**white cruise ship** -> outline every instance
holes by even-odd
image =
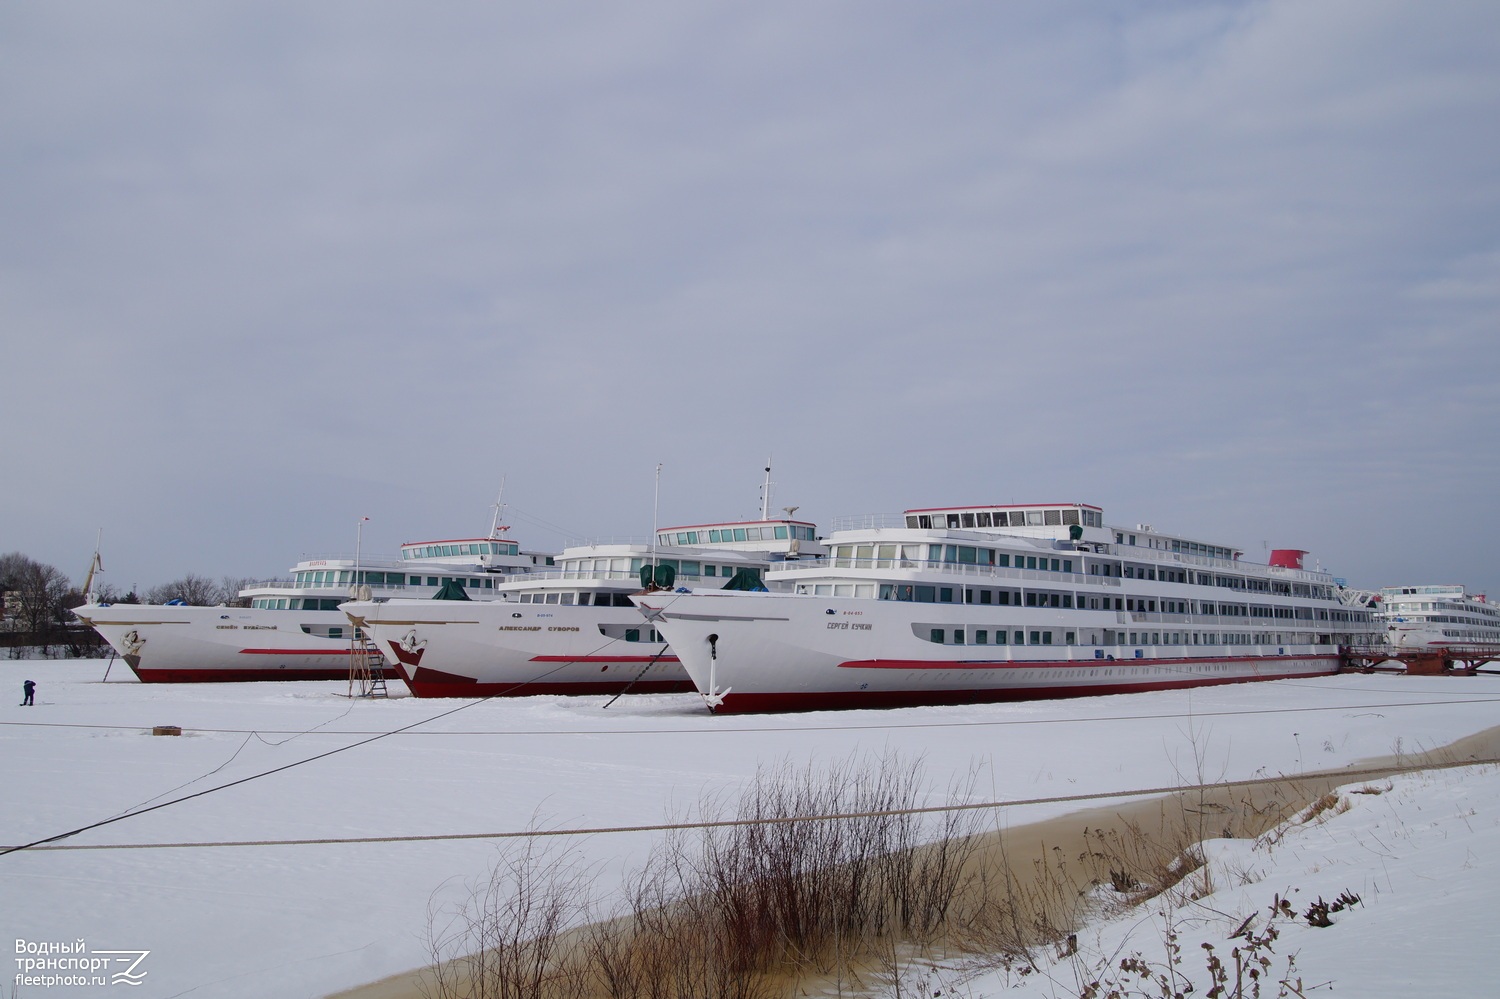
[[[1396,649],[1457,648],[1486,651],[1500,650],[1500,610],[1482,594],[1469,594],[1463,585],[1418,585],[1381,588],[1378,612],[1385,624],[1388,643]]]
[[[305,558],[291,568],[291,578],[251,584],[240,591],[251,607],[87,603],[73,612],[103,636],[143,682],[206,682],[333,679],[348,678],[355,634],[338,606],[356,586],[387,597],[436,594],[445,588],[494,600],[505,580],[551,566],[552,555],[524,552],[497,527],[488,537],[403,543],[398,557],[334,556]]]
[[[1106,527],[1100,506],[1073,503],[975,506],[907,511],[899,520],[876,519],[837,531],[826,540],[831,557],[818,563],[786,563],[768,571],[766,593],[696,591],[641,594],[633,598],[648,621],[663,634],[713,711],[732,712],[948,704],[1114,693],[1328,674],[1338,670],[1340,646],[1370,644],[1379,634],[1367,609],[1345,604],[1331,575],[1303,567],[1301,550],[1274,551],[1268,565],[1246,562],[1235,548],[1159,532],[1147,526]]]
[[[657,531],[655,543],[593,544],[571,547],[560,553],[555,571],[528,575],[499,585],[500,602],[482,603],[405,599],[353,601],[342,604],[350,623],[367,633],[418,697],[467,697],[636,692],[692,692],[693,684],[659,634],[644,622],[629,597],[643,588],[643,569],[655,583],[671,588],[758,585],[762,573],[794,559],[815,559],[826,551],[816,540],[816,525],[788,518],[671,527]]]

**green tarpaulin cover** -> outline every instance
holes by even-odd
[[[471,599],[462,584],[457,579],[446,579],[438,591],[434,594],[433,599],[440,600],[458,600],[467,601]]]

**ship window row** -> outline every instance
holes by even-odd
[[[487,541],[480,542],[449,544],[435,544],[403,548],[401,554],[402,559],[433,558],[485,555],[507,555],[514,556],[519,554],[519,544],[507,542]]]
[[[299,587],[312,588],[345,585],[355,582],[376,586],[423,586],[424,576],[415,575],[407,576],[405,572],[359,571],[357,576],[350,570],[297,571],[294,575],[294,584]],[[488,576],[460,577],[443,575],[425,577],[427,586],[435,586],[453,580],[468,588],[477,589],[493,589],[494,579]]]
[[[935,644],[976,645],[1054,645],[1054,631],[1045,629],[1037,630],[967,629],[967,634],[970,640],[966,642],[966,628],[947,629],[941,628],[931,628],[928,639]],[[1064,632],[1062,644],[1071,645],[1076,644],[1076,632]]]
[[[948,529],[1003,527],[1079,526],[1102,527],[1102,514],[1097,511],[1075,508],[1032,510],[983,510],[934,514],[906,514],[906,521],[909,528]]]
[[[563,578],[629,578],[638,576],[643,566],[653,564],[650,559],[638,557],[632,558],[622,556],[610,558],[589,558],[571,559],[562,564]],[[670,566],[678,577],[732,577],[737,567],[730,565],[720,565],[692,560],[658,559],[655,564]]]
[[[801,525],[779,525],[772,527],[744,527],[713,529],[697,531],[675,531],[661,532],[658,536],[660,543],[671,545],[689,545],[784,540],[790,539],[812,541],[816,540],[815,528]]]
[[[1429,614],[1421,614],[1420,621],[1431,623],[1443,623],[1468,625],[1477,627],[1494,626],[1495,622],[1481,618],[1453,615]],[[1408,613],[1404,611],[1400,613]]]
[[[1232,559],[1236,553],[1234,549],[1173,539],[1170,546],[1170,550],[1176,553],[1223,559]],[[1131,544],[1135,544],[1133,534]],[[1117,542],[1121,536],[1117,534]]]
[[[1456,623],[1468,620],[1482,624],[1494,622],[1485,619],[1500,616],[1494,608],[1466,607],[1445,602],[1397,602],[1387,605],[1387,613],[1406,613],[1440,611],[1459,612],[1476,616],[1469,618],[1459,617],[1433,618],[1435,620],[1448,620]]]
[[[1047,629],[965,628],[946,628],[928,627],[925,638],[935,644],[962,646],[1010,645],[1017,646],[1029,645],[1150,646],[1263,646],[1356,644],[1370,637],[1350,634],[1261,633],[1239,632],[1221,633],[1102,630],[1084,633],[1080,643],[1078,633],[1073,631],[1061,632],[1060,643],[1055,641],[1056,632]],[[927,626],[914,625],[915,632]]]
[[[337,610],[340,603],[345,602],[340,598],[299,598],[277,597],[262,597],[252,599],[250,607],[271,610]]]
[[[963,603],[976,605],[1095,610],[1209,616],[1254,617],[1293,620],[1369,621],[1369,612],[1255,605],[1225,604],[1128,596],[1112,597],[1036,589],[996,589],[948,587],[934,585],[885,583],[879,585],[878,598],[884,600],[924,603]],[[811,592],[800,586],[797,592]]]
[[[528,592],[519,594],[517,602],[527,604],[573,605],[604,607],[633,607],[626,592],[568,591],[553,590],[542,592]]]
[[[834,552],[836,567],[910,568],[951,565],[1010,568],[1073,573],[1073,559],[1011,553],[977,546],[932,544],[879,544],[857,545],[846,544],[836,546]]]
[[[1267,579],[1206,573],[1196,573],[1196,582],[1201,585],[1258,592],[1267,592],[1272,594],[1330,600],[1334,597],[1330,586],[1273,579]]]

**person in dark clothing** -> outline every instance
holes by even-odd
[[[27,679],[23,684],[24,698],[21,706],[34,706],[34,693],[36,685],[34,681]]]

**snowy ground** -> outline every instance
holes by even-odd
[[[0,709],[6,787],[0,842],[18,845],[317,756],[410,725],[402,734],[76,835],[66,845],[187,843],[456,834],[654,824],[682,817],[706,793],[734,788],[761,766],[893,751],[920,757],[935,789],[978,762],[982,797],[999,801],[1168,785],[1195,771],[1194,749],[1206,750],[1209,776],[1226,779],[1352,766],[1358,761],[1442,746],[1500,722],[1500,678],[1354,676],[1031,704],[727,718],[710,718],[693,695],[625,697],[604,711],[604,699],[544,697],[483,702],[347,699],[343,682],[140,686],[118,662],[103,683],[104,662],[16,662],[0,661],[0,687],[15,694]],[[86,953],[149,950],[135,997],[319,996],[426,963],[427,903],[444,883],[482,878],[497,851],[495,839],[24,852],[0,856],[0,913],[8,949],[83,944]],[[1464,951],[1500,881],[1500,778],[1486,769],[1400,779],[1383,795],[1347,795],[1354,807],[1257,855],[1246,844],[1214,844],[1221,893],[1170,919],[1224,937],[1249,913],[1294,890],[1294,906],[1352,891],[1363,899],[1326,929],[1288,920],[1277,953],[1296,950],[1308,985],[1331,980],[1344,995],[1488,994],[1480,947]],[[655,833],[598,833],[569,841],[598,865],[603,892],[646,855]],[[993,974],[954,985],[961,995],[1068,995],[1078,966],[1071,961],[1045,977]],[[1136,914],[1125,950],[1160,958],[1159,923]],[[1125,928],[1109,924],[1080,937],[1080,958],[1113,953]],[[1063,815],[1078,806],[1051,804],[1005,809],[998,822],[1011,826]],[[21,985],[16,996],[100,993],[112,985]],[[27,677],[38,682],[35,707],[16,706]],[[183,737],[152,737],[153,725],[181,725]]]
[[[1141,979],[1171,982],[1171,993],[1205,995],[1214,983],[1206,943],[1223,964],[1233,996],[1236,948],[1263,975],[1260,996],[1338,994],[1374,999],[1380,997],[1493,995],[1495,987],[1484,938],[1492,922],[1500,877],[1500,769],[1490,766],[1427,772],[1351,784],[1339,790],[1336,808],[1257,840],[1210,841],[1206,846],[1209,895],[1195,898],[1196,876],[1171,901],[1163,897],[1079,933],[1077,954],[1064,958],[1045,952],[1036,969],[975,970],[971,964],[908,970],[906,986],[927,985],[921,993],[971,997],[1077,997],[1089,983],[1099,983],[1101,996],[1118,987],[1128,995],[1163,995]],[[1176,933],[1182,961],[1173,968],[1166,941]],[[1329,903],[1328,919],[1309,920],[1318,903]],[[1121,962],[1144,961],[1126,973]],[[1246,996],[1253,982],[1241,977]]]

